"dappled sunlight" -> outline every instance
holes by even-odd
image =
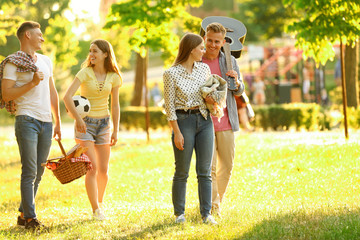
[[[283,132],[271,132],[244,134],[236,134],[236,155],[232,178],[222,206],[222,218],[219,227],[213,227],[202,224],[199,209],[197,182],[195,171],[195,158],[192,159],[186,199],[186,213],[188,222],[180,226],[174,224],[173,208],[171,198],[171,189],[174,166],[173,152],[170,140],[171,136],[169,132],[156,132],[150,143],[146,141],[145,132],[120,132],[119,144],[112,149],[109,173],[109,182],[104,202],[108,221],[98,222],[92,220],[91,208],[85,190],[83,177],[63,186],[50,171],[46,169],[36,201],[38,218],[48,227],[48,233],[40,233],[39,239],[66,239],[70,238],[93,239],[95,235],[107,238],[129,239],[134,238],[183,239],[187,238],[198,239],[249,239],[298,239],[319,238],[316,236],[326,236],[326,229],[332,229],[334,236],[343,232],[343,223],[349,226],[349,234],[356,234],[354,223],[360,224],[356,217],[360,207],[360,167],[357,161],[360,149],[356,140],[342,142],[342,133],[336,132],[297,133]],[[3,164],[3,156],[0,161],[0,174],[2,182],[0,195],[1,199],[0,236],[11,239],[21,238],[32,239],[33,235],[27,234],[15,227],[19,200],[20,162],[15,165]],[[0,150],[11,149],[8,153],[18,159],[18,152],[13,134],[6,135],[1,134],[0,139],[13,144],[9,146],[1,145]],[[64,147],[69,150],[75,142],[71,137],[72,129],[63,140]],[[51,156],[62,155],[55,141],[51,151]],[[351,133],[355,137],[358,133]]]

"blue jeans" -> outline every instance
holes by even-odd
[[[200,206],[200,212],[203,217],[207,217],[210,213],[212,202],[212,190],[211,169],[211,165],[213,153],[214,137],[214,130],[212,120],[209,114],[206,121],[200,113],[177,113],[177,122],[184,139],[184,150],[179,150],[174,143],[174,134],[172,134],[172,140],[175,159],[175,173],[173,178],[172,193],[172,197],[175,215],[178,216],[185,213],[185,209],[186,187],[193,150],[195,147],[196,159],[196,170],[198,182],[198,191]]]
[[[19,116],[16,116],[15,127],[15,133],[21,158],[22,168],[20,190],[21,188],[21,203],[19,209],[19,211],[24,213],[24,218],[36,218],[35,207],[35,197],[44,171],[44,167],[40,165],[46,162],[49,154],[51,144],[52,132],[52,122],[44,122],[37,120],[32,117],[24,115]]]

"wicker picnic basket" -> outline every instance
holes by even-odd
[[[87,151],[79,144],[75,145],[67,154],[65,151],[60,140],[56,139],[59,145],[62,152],[63,156],[55,158],[49,159],[47,161],[43,166],[45,166],[52,171],[56,178],[63,184],[69,183],[81,177],[86,174],[89,169],[91,169],[91,163],[87,156],[83,152]]]

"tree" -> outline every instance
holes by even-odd
[[[161,51],[166,65],[173,61],[176,53],[179,40],[178,36],[173,32],[176,27],[175,22],[182,20],[180,24],[183,24],[186,28],[191,20],[194,25],[200,26],[200,19],[192,17],[186,10],[187,5],[197,6],[201,4],[203,0],[181,0],[167,1],[155,0],[151,1],[143,0],[131,0],[121,3],[112,5],[108,21],[104,28],[111,28],[126,27],[130,37],[129,41],[131,49],[137,53],[137,66],[134,96],[132,101],[133,105],[140,105],[142,97],[142,87],[143,71],[141,67],[144,63],[140,62],[145,60],[149,48],[154,51]]]
[[[360,34],[360,2],[357,0],[319,0],[315,1],[311,0],[283,0],[285,6],[292,6],[297,10],[303,11],[302,17],[298,20],[291,23],[288,28],[288,31],[296,35],[296,46],[302,49],[305,56],[313,58],[318,63],[325,64],[327,60],[332,60],[335,55],[333,45],[339,42],[348,46],[354,46],[357,41]],[[357,96],[358,92],[358,79],[353,79],[346,82],[351,90],[348,95]],[[346,71],[345,75],[356,77],[357,73],[358,62],[355,61],[351,62],[346,62],[346,65],[354,65],[347,71],[356,71],[355,75],[347,72]],[[346,103],[345,81],[343,84],[343,94],[345,126],[345,134],[347,138]],[[356,97],[356,107],[358,104],[358,97]],[[353,51],[357,51],[355,47]],[[343,49],[340,50],[343,54]],[[358,60],[358,57],[353,58]]]
[[[166,64],[173,60],[177,51],[179,37],[173,32],[176,27],[175,22],[184,24],[190,21],[200,26],[200,20],[191,16],[186,10],[187,5],[198,6],[202,4],[202,0],[175,0],[171,1],[155,0],[129,0],[129,1],[113,4],[105,28],[110,28],[127,27],[130,37],[129,41],[131,49],[135,51],[138,55],[137,59],[137,63],[146,67],[137,67],[136,76],[138,76],[135,85],[134,97],[132,102],[137,105],[141,102],[142,96],[142,91],[144,84],[146,89],[146,84],[147,58],[149,49],[156,51],[161,51]],[[145,102],[147,102],[147,97],[145,97]],[[147,89],[145,92],[147,96]]]
[[[3,28],[0,28],[0,33],[5,32],[5,34],[0,34],[0,50],[3,55],[3,57],[12,53],[19,49],[19,44],[15,34],[20,23],[28,19],[35,21],[40,23],[42,31],[44,35],[45,43],[42,48],[43,53],[51,57],[54,62],[54,72],[57,88],[59,89],[63,86],[65,86],[64,81],[71,75],[70,67],[77,64],[77,60],[76,55],[79,50],[77,37],[72,31],[72,23],[63,16],[64,11],[68,9],[69,5],[69,0],[62,0],[58,1],[48,0],[12,0],[8,1],[0,0],[1,11],[0,18],[5,24]]]

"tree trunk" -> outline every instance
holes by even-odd
[[[136,65],[135,80],[133,96],[131,102],[131,106],[140,106],[142,102],[143,88],[144,71],[145,59],[141,57],[139,53],[136,53]]]
[[[350,107],[355,107],[355,108],[359,106],[359,92],[358,73],[359,51],[359,43],[356,43],[354,48],[351,47],[351,43],[347,45],[346,44],[345,55],[345,78],[346,82],[347,102],[347,106]]]

